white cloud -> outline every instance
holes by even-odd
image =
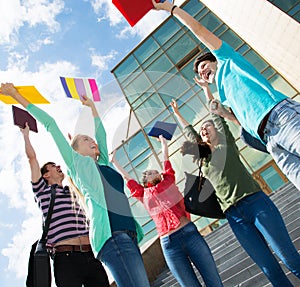
[[[62,12],[64,7],[64,2],[61,0],[55,0],[51,1],[43,0],[31,0],[23,1],[23,6],[19,0],[11,0],[9,1],[0,1],[0,11],[3,12],[0,18],[0,41],[3,45],[5,43],[11,46],[17,42],[18,34],[19,29],[23,26],[27,24],[32,27],[41,24],[45,24],[49,32],[56,32],[60,29],[60,24],[56,20],[56,16]]]
[[[149,12],[133,27],[128,26],[130,25],[123,27],[123,28],[117,36],[119,38],[125,39],[131,37],[138,36],[142,38],[144,38],[150,34],[150,33],[169,15],[160,11],[154,11],[154,10]]]
[[[0,4],[0,11],[2,11],[3,12],[0,18],[0,42],[3,43],[7,43],[12,40],[12,34],[17,32],[19,28],[23,25],[23,14],[25,13],[25,9],[20,5],[20,1],[18,0],[12,0],[10,1],[1,1]]]
[[[43,46],[54,44],[54,41],[49,37],[47,37],[43,39],[40,39],[36,41],[33,43],[29,43],[29,45],[28,45],[31,52],[35,52],[37,51]]]
[[[91,57],[92,65],[97,67],[98,71],[101,72],[105,71],[109,69],[109,62],[115,59],[115,57],[118,53],[118,52],[114,50],[110,51],[110,53],[106,55],[96,54],[94,50],[92,50],[92,53],[90,57]]]
[[[2,255],[8,258],[8,263],[6,271],[10,272],[14,272],[18,278],[25,277],[27,273],[27,269],[30,250],[31,245],[41,236],[41,216],[36,216],[25,220],[22,225],[21,231],[20,231],[13,237],[11,241],[7,247],[1,250]]]
[[[94,10],[97,15],[101,14],[101,18],[104,16],[109,22],[111,26],[115,26],[122,23],[122,24],[127,23],[127,25],[121,25],[121,31],[115,36],[118,38],[126,39],[130,37],[138,36],[142,38],[146,37],[149,33],[155,29],[168,15],[168,14],[161,11],[149,11],[133,28],[128,24],[123,16],[120,12],[110,0],[92,0],[92,6]]]
[[[60,0],[55,0],[51,1],[47,0],[28,0],[24,2],[24,7],[26,10],[24,17],[24,21],[28,22],[29,26],[34,26],[38,24],[45,24],[51,32],[55,32],[59,29],[60,25],[55,19],[58,14],[61,13],[64,7],[64,1]]]
[[[92,1],[91,2],[92,6],[96,14],[99,15],[99,14],[103,17],[108,20],[111,26],[115,26],[123,21],[123,17],[121,14],[114,5],[111,0],[94,0]]]

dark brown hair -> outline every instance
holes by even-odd
[[[45,173],[49,172],[48,171],[48,165],[55,165],[55,163],[53,162],[49,162],[45,163],[40,169],[42,177]],[[48,184],[48,182],[44,177],[45,182]]]
[[[198,67],[200,63],[207,60],[212,62],[216,62],[217,60],[215,56],[210,52],[205,52],[195,59],[194,63],[193,70],[197,75],[198,73]]]

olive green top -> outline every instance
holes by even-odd
[[[238,149],[235,143],[235,140],[225,120],[217,115],[213,114],[211,116],[219,136],[219,143],[213,152],[208,158],[203,160],[202,169],[203,175],[210,180],[215,189],[221,208],[224,212],[231,206],[235,204],[244,197],[250,194],[260,191],[261,189],[257,182],[252,177],[240,159]],[[201,139],[200,135],[195,131],[193,127],[190,125],[185,128],[187,136],[191,141],[195,141],[196,138]]]

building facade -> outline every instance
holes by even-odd
[[[124,95],[139,126],[139,130],[126,138],[117,150],[117,158],[124,168],[136,179],[140,179],[142,172],[148,169],[162,169],[160,143],[148,136],[148,132],[157,120],[173,123],[177,123],[170,107],[171,100],[176,99],[179,105],[181,114],[198,130],[201,122],[210,117],[203,92],[193,81],[194,74],[192,70],[194,58],[207,49],[174,17],[170,16],[119,63],[112,71]],[[274,87],[290,97],[299,100],[300,80],[300,1],[290,0],[272,1],[260,0],[252,1],[230,0],[215,1],[203,0],[191,0],[183,3],[181,7],[193,16],[207,28],[229,44],[255,66],[270,82]],[[249,171],[258,182],[266,193],[270,193],[284,184],[287,180],[269,155],[247,147],[239,138],[239,127],[229,122],[230,127],[236,139],[236,143],[239,148],[241,159]],[[187,140],[179,124],[172,139],[169,143],[170,159],[176,172],[176,177],[179,188],[183,190],[185,180],[184,171],[191,172],[197,172],[197,167],[188,156],[182,157],[179,150],[182,143]],[[155,226],[142,204],[130,197],[133,212],[143,227],[146,235],[144,242],[156,235]],[[225,221],[192,216],[199,230],[204,234],[219,226]],[[215,88],[211,86],[214,97],[219,98]]]

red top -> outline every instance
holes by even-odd
[[[189,218],[189,214],[185,210],[183,197],[175,183],[175,172],[173,169],[169,160],[164,162],[164,170],[162,174],[163,178],[161,182],[154,186],[146,188],[141,185],[132,179],[127,182],[127,185],[130,190],[132,196],[136,198],[142,202],[156,224],[158,235],[161,236],[177,228],[180,224],[180,219],[183,215]]]

